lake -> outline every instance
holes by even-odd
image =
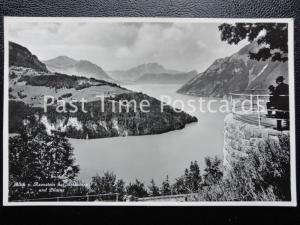
[[[202,112],[198,106],[196,111],[190,113],[198,118],[198,122],[187,125],[184,129],[156,135],[120,137],[97,139],[84,140],[78,139],[69,139],[74,148],[74,152],[76,159],[76,163],[80,165],[80,171],[79,178],[85,182],[90,183],[91,177],[97,174],[101,175],[106,171],[113,171],[117,176],[117,178],[121,178],[128,182],[133,182],[136,178],[144,182],[148,185],[152,177],[159,185],[168,174],[170,181],[184,174],[184,169],[190,165],[190,161],[197,160],[202,170],[205,165],[204,158],[208,156],[212,157],[216,156],[223,157],[222,151],[223,145],[223,130],[225,113],[216,113]],[[181,85],[160,85],[125,85],[126,88],[136,91],[140,91],[158,99],[162,96],[170,96],[172,103],[176,100],[181,100],[186,103],[191,99],[196,101],[200,98],[178,94],[176,91]],[[220,103],[214,103],[215,106]]]

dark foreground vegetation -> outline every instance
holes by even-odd
[[[75,160],[73,156],[73,149],[63,133],[56,132],[50,136],[45,132],[42,125],[33,127],[29,125],[22,128],[19,135],[13,135],[9,140],[9,201],[57,201],[59,196],[59,201],[115,201],[136,200],[138,198],[171,195],[196,193],[195,201],[285,201],[290,200],[290,191],[289,142],[287,136],[281,136],[280,141],[282,145],[280,150],[271,144],[271,143],[259,152],[253,152],[246,158],[232,165],[232,169],[224,168],[220,159],[206,157],[204,171],[200,171],[198,161],[191,162],[189,167],[184,170],[182,175],[171,182],[167,176],[161,184],[157,184],[152,179],[147,185],[138,179],[127,184],[113,173],[108,171],[101,175],[97,174],[92,179],[90,185],[86,186],[76,178],[79,171],[79,166],[75,165]]]

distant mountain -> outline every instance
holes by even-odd
[[[44,129],[50,136],[53,131],[64,132],[68,138],[102,138],[120,136],[129,136],[159,134],[170,131],[184,128],[186,124],[196,122],[197,118],[184,112],[179,112],[170,106],[163,104],[163,111],[161,101],[140,92],[134,92],[118,85],[101,79],[90,78],[47,71],[43,64],[38,61],[37,57],[33,57],[29,50],[19,45],[13,45],[10,49],[9,76],[9,133],[18,133],[30,123],[34,126],[43,125]],[[83,61],[73,62],[71,58],[62,57],[54,63],[57,68],[60,65],[71,65],[80,72],[80,69],[89,72],[94,71],[89,62]],[[148,100],[150,104],[148,112],[144,112],[141,108],[141,101]],[[84,105],[86,112],[83,111],[79,102],[83,97],[86,101]],[[135,102],[138,104],[128,104],[128,109],[124,110],[124,100],[127,102]],[[47,111],[44,110],[45,96],[48,96],[47,106]],[[61,106],[62,101],[66,104],[62,110],[58,110]],[[105,108],[102,113],[102,104]],[[107,98],[100,99],[99,96]],[[53,102],[49,97],[53,97]],[[69,111],[73,108],[73,112]]]
[[[184,94],[206,97],[210,96],[215,97],[222,97],[235,90],[256,89],[263,89],[267,90],[267,87],[272,84],[275,85],[275,80],[277,76],[281,75],[288,79],[288,63],[277,62],[273,62],[269,60],[265,61],[258,61],[249,59],[248,54],[249,51],[255,52],[258,48],[257,44],[251,43],[242,48],[241,50],[229,57],[217,59],[209,68],[182,86],[177,92]]]
[[[161,84],[183,84],[190,80],[196,76],[197,76],[197,71],[194,70],[189,72],[183,73],[172,74],[168,73],[150,74],[144,74],[143,76],[136,80],[136,83],[142,83]]]
[[[58,56],[56,58],[44,61],[50,71],[54,72],[70,74],[74,75],[83,76],[90,78],[92,77],[98,79],[111,81],[112,80],[106,72],[99,66],[86,60],[78,60],[80,61],[71,58],[67,56]]]
[[[126,81],[131,82],[135,81],[141,77],[145,74],[159,74],[164,73],[175,74],[180,72],[175,70],[170,70],[166,69],[161,65],[157,63],[148,63],[146,64],[142,64],[136,67],[132,68],[128,70],[122,71],[123,70],[110,71],[108,72],[110,76],[116,80],[122,81]]]
[[[50,69],[54,70],[57,69],[63,69],[67,67],[71,67],[75,65],[77,62],[78,61],[67,56],[58,56],[58,57],[48,60],[44,61]]]
[[[9,42],[9,66],[15,66],[22,67],[31,68],[37,71],[46,72],[48,71],[46,65],[40,61],[39,60],[37,57],[38,56],[33,55],[28,49],[18,44],[13,42]]]

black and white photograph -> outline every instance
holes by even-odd
[[[294,27],[292,19],[237,19],[145,18],[29,17],[4,17],[4,50],[5,56],[4,91],[3,170],[3,204],[9,206],[49,205],[150,206],[296,206],[295,114],[294,97]]]

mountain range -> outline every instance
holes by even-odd
[[[37,126],[41,125],[50,136],[53,131],[64,132],[68,138],[100,138],[120,136],[129,136],[159,134],[170,131],[184,128],[186,124],[196,122],[197,118],[190,115],[184,112],[178,112],[168,105],[164,105],[161,111],[162,103],[157,99],[140,92],[135,92],[122,87],[120,85],[100,79],[90,78],[82,76],[69,75],[48,70],[44,64],[26,48],[15,43],[9,42],[9,104],[9,133],[20,133],[24,126]],[[62,67],[64,63],[67,65],[73,65],[74,61],[69,58],[63,57],[62,60],[58,60],[55,65]],[[74,104],[79,109],[81,108],[79,101],[84,98],[86,100],[85,107],[86,112],[78,110],[73,112],[69,111],[70,107],[74,109]],[[150,103],[146,113],[140,109],[141,101],[146,100]],[[48,106],[46,112],[44,108],[45,100],[45,96],[52,96],[54,100],[46,99]],[[127,105],[128,110],[124,110],[124,101],[137,103]],[[105,110],[101,111],[103,105],[105,106]],[[74,102],[72,107],[70,102]],[[101,100],[99,96],[103,97]]]
[[[108,71],[109,74],[113,79],[118,80],[124,82],[134,82],[136,81],[144,75],[147,74],[175,74],[180,73],[179,71],[167,69],[165,68],[161,65],[157,63],[145,63],[147,64],[142,64],[127,70],[122,70]]]
[[[52,59],[46,60],[44,62],[49,70],[53,72],[63,73],[75,75],[80,76],[84,76],[90,78],[92,77],[96,79],[111,81],[113,80],[101,67],[87,60],[76,60],[67,56],[59,56],[57,57]]]
[[[207,68],[204,72],[200,73],[195,77],[183,85],[177,92],[182,94],[199,96],[204,97],[222,97],[233,91],[249,89],[263,89],[267,91],[269,85],[275,85],[275,81],[276,77],[281,75],[285,77],[285,78],[288,83],[288,63],[269,61],[271,60],[261,61],[251,60],[248,55],[249,51],[254,52],[258,50],[258,46],[255,42],[247,45],[231,56],[215,60],[212,65]]]
[[[47,67],[49,71],[88,77],[93,77],[93,78],[116,82],[118,81],[123,82],[136,83],[149,83],[156,84],[154,83],[175,84],[183,84],[198,74],[194,71],[186,72],[181,72],[174,70],[166,69],[161,65],[157,63],[152,63],[142,64],[132,68],[128,70],[119,70],[106,72],[99,66],[86,60],[76,60],[67,56],[59,56],[49,60],[43,61]]]
[[[157,84],[183,84],[190,80],[196,76],[197,76],[197,71],[193,70],[194,71],[186,72],[179,72],[175,74],[165,73],[161,73],[155,74],[147,73],[143,75],[134,82],[138,83]]]

